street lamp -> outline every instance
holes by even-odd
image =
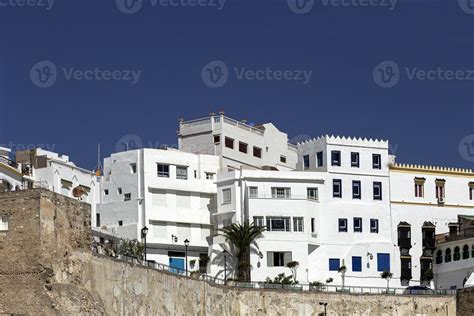
[[[327,314],[326,308],[327,308],[328,303],[326,302],[319,302],[319,306],[320,305],[324,306],[324,315],[326,316]]]
[[[186,277],[188,273],[188,249],[189,243],[190,243],[188,239],[186,239],[184,240],[185,250],[185,261],[186,273]]]
[[[147,260],[147,249],[146,236],[148,232],[148,228],[146,226],[141,229],[141,238],[144,239],[144,255],[145,263]]]
[[[225,248],[223,251],[224,257],[224,281],[226,285],[226,282],[227,276],[226,271],[227,262],[226,257],[228,252]]]

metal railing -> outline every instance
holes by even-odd
[[[19,169],[19,164],[11,160],[4,156],[0,156],[0,163],[4,164],[5,165],[9,166],[15,169]]]
[[[455,295],[457,290],[426,290],[405,288],[354,286],[347,286],[329,285],[325,284],[321,285],[303,284],[271,284],[264,282],[240,282],[232,280],[227,280],[195,271],[185,271],[184,269],[170,266],[153,261],[149,261],[141,260],[135,257],[119,255],[113,259],[152,269],[159,271],[163,271],[177,275],[199,280],[214,284],[223,285],[230,287],[249,289],[261,289],[304,292],[302,291],[310,292],[352,294],[368,294],[401,295]],[[94,256],[105,258],[110,258],[110,256],[100,254],[93,252]]]
[[[319,198],[317,197],[313,197],[306,195],[295,195],[291,194],[286,196],[281,196],[270,194],[266,194],[250,195],[249,193],[249,199],[263,199],[284,200],[306,200],[315,202],[319,202]]]

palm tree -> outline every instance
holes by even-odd
[[[338,269],[339,274],[340,273],[341,273],[342,283],[342,289],[344,289],[345,283],[345,274],[347,270],[346,266],[344,265],[342,266]]]
[[[234,255],[237,260],[237,278],[241,281],[250,281],[250,253],[252,245],[256,245],[256,240],[265,230],[265,226],[257,226],[253,223],[244,222],[244,224],[236,223],[226,226],[220,230],[220,234],[226,238],[226,241],[232,243],[235,247],[236,253]]]
[[[390,271],[386,270],[381,273],[381,278],[385,279],[387,282],[387,294],[389,291],[389,283],[393,275]]]

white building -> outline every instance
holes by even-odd
[[[220,169],[225,170],[235,170],[243,167],[247,169],[275,168],[279,170],[290,170],[295,169],[297,158],[297,151],[296,147],[288,142],[288,135],[280,131],[271,123],[255,126],[251,126],[242,121],[237,121],[227,117],[222,114],[216,116],[212,114],[206,118],[189,121],[180,120],[179,133],[179,149],[184,151],[193,153],[215,155],[220,157]]]
[[[174,150],[140,149],[113,154],[104,160],[104,177],[102,185],[101,202],[98,206],[97,225],[122,238],[142,240],[141,229],[145,226],[150,230],[146,237],[147,247],[147,259],[184,269],[185,265],[185,240],[189,240],[188,255],[188,269],[207,272],[206,259],[208,255],[212,225],[211,218],[216,209],[215,204],[216,187],[214,183],[219,165],[219,160],[216,156],[192,154]]]
[[[397,249],[393,264],[394,277],[400,277],[403,285],[413,285],[423,283],[430,284],[429,279],[424,278],[425,273],[433,270],[433,253],[435,246],[435,235],[449,232],[449,223],[456,222],[459,214],[474,215],[474,203],[472,190],[474,186],[474,174],[472,170],[399,164],[394,163],[390,169],[391,214],[392,220],[392,232]]]
[[[91,205],[91,218],[95,218],[96,210],[96,206],[98,202],[99,190],[97,178],[94,172],[79,167],[69,160],[68,156],[63,155],[37,148],[37,149],[21,151],[16,152],[16,162],[24,166],[28,166],[28,173],[35,186],[45,188],[49,190],[68,197],[78,199]]]
[[[0,191],[13,191],[18,190],[25,189],[32,186],[32,182],[33,180],[28,177],[30,170],[28,166],[20,164],[10,159],[11,150],[7,148],[0,147]]]
[[[460,215],[457,223],[450,223],[450,232],[436,236],[437,242],[435,253],[434,276],[434,282],[437,288],[442,289],[459,289],[464,287],[466,282],[474,273],[474,216],[470,216]]]

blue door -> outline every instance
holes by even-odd
[[[183,258],[174,258],[170,257],[169,260],[170,272],[174,273],[183,274],[185,269],[185,262]]]

